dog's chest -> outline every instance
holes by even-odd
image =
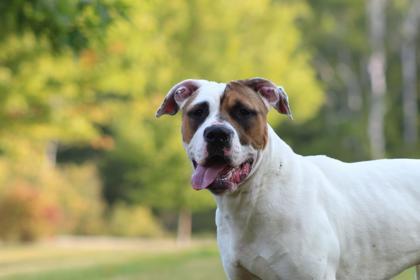
[[[237,205],[232,206],[235,202],[229,201],[229,208],[218,199],[218,205],[222,207],[216,211],[217,239],[225,269],[228,274],[237,275],[243,275],[244,271],[259,278],[248,278],[251,279],[321,279],[324,271],[318,267],[324,267],[327,259],[324,254],[313,254],[303,249],[314,247],[305,243],[308,238],[299,239],[295,236],[304,236],[304,232],[300,232],[297,227],[291,227],[289,222],[285,219],[280,206],[273,212],[269,206],[273,201],[266,196],[260,195],[261,200],[254,201],[245,199],[237,200]],[[241,277],[230,277],[230,279],[248,279]],[[269,196],[273,199],[273,193]],[[290,227],[295,229],[290,231]]]
[[[280,274],[286,275],[291,273],[290,268],[297,271],[299,268],[294,266],[290,252],[281,243],[281,238],[273,238],[272,234],[269,234],[265,224],[257,222],[260,217],[250,216],[244,213],[243,214],[233,215],[216,210],[217,239],[220,250],[223,263],[226,270],[229,275],[235,275],[230,279],[278,279]],[[271,236],[266,236],[265,232]],[[283,267],[289,267],[285,270]]]
[[[249,243],[246,230],[239,230],[246,225],[238,219],[236,222],[232,220],[233,218],[230,214],[223,213],[218,209],[216,213],[217,235],[217,239],[224,268],[230,279],[261,279],[257,277],[253,265],[253,260],[256,259],[258,252],[250,248],[254,247],[250,241]],[[247,217],[243,217],[244,221]]]

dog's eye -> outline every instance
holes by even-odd
[[[195,109],[197,110],[190,111],[189,114],[190,117],[200,118],[201,117],[204,115],[204,110],[202,109]]]
[[[193,119],[196,120],[203,120],[208,114],[208,106],[205,104],[198,106],[195,108],[194,108],[188,112],[188,116]]]
[[[256,112],[250,109],[243,107],[237,107],[235,111],[234,109],[234,114],[236,117],[236,118],[245,120],[250,118],[256,114]]]
[[[252,115],[253,112],[249,110],[244,108],[240,108],[238,112],[240,116],[245,117],[250,117],[248,116]]]

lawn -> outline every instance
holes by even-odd
[[[182,279],[189,280],[226,279],[223,272],[215,243],[211,241],[195,241],[188,245],[180,246],[170,240],[156,240],[152,241],[111,239],[107,238],[61,238],[56,240],[28,246],[4,246],[0,248],[0,279],[27,280],[52,280],[56,279],[65,280],[85,279],[90,280],[109,279],[170,280]],[[414,271],[410,269],[394,280],[413,280]]]
[[[225,279],[216,247],[214,242],[208,241],[193,242],[189,245],[179,246],[174,242],[169,240],[142,241],[130,240],[106,239],[102,240],[90,239],[80,240],[69,239],[28,246],[12,246],[0,248],[0,279],[26,280],[81,279],[142,279],[146,280],[161,279],[183,279],[190,280]]]

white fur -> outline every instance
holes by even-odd
[[[401,159],[346,163],[324,156],[303,157],[294,153],[291,148],[276,135],[269,126],[269,141],[263,152],[241,145],[236,131],[233,143],[234,164],[238,164],[251,155],[256,158],[252,172],[246,181],[234,192],[216,196],[217,206],[216,216],[217,238],[225,271],[230,279],[240,280],[253,279],[290,279],[294,280],[307,279],[388,279],[410,266],[420,263],[420,160]],[[219,104],[225,85],[204,81],[193,103],[208,101],[210,106],[210,115],[197,131],[188,145],[183,143],[190,157],[200,163],[206,157],[203,131],[207,127],[218,122]]]
[[[218,207],[216,213],[217,237],[225,270],[230,279],[388,279],[408,267],[420,262],[420,160],[401,159],[346,163],[324,156],[316,156],[304,157],[296,154],[269,128],[269,143],[262,155],[263,159],[254,175],[234,193],[216,197]]]

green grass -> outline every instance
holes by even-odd
[[[218,253],[215,244],[206,242],[205,244],[194,244],[190,246],[179,247],[173,244],[168,248],[164,245],[154,244],[149,247],[141,245],[126,246],[118,249],[118,244],[110,248],[103,249],[96,247],[57,247],[39,246],[6,248],[0,249],[0,279],[27,280],[49,280],[58,279],[62,280],[89,279],[95,280],[104,279],[138,279],[142,280],[165,279],[206,280],[225,279]],[[152,248],[156,245],[156,251]]]
[[[393,279],[396,280],[414,280],[415,278],[415,268],[410,268],[402,273]]]
[[[121,261],[115,255],[115,261],[113,262],[95,264],[80,268],[80,267],[57,268],[52,267],[48,270],[32,274],[25,273],[8,276],[5,279],[51,280],[56,279],[66,280],[81,279],[145,279],[200,279],[223,279],[223,273],[216,253],[212,251],[206,251],[198,250],[179,254],[166,254],[154,257],[135,257]]]
[[[174,280],[178,279],[189,280],[209,280],[226,279],[221,264],[218,251],[214,242],[195,242],[188,246],[177,246],[174,242],[166,240],[158,241],[134,241],[108,240],[104,242],[98,242],[94,238],[82,241],[71,239],[70,242],[51,242],[30,246],[18,246],[0,247],[0,279],[27,280],[75,280],[79,279],[88,280],[110,279],[117,280],[134,279],[143,280]],[[393,280],[414,280],[414,269],[409,269]]]

